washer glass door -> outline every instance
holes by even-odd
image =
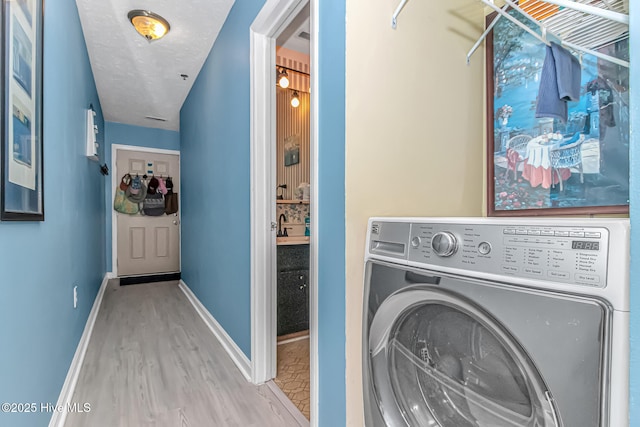
[[[553,427],[561,425],[552,398],[540,374],[522,347],[506,329],[482,309],[462,296],[446,290],[425,287],[409,289],[390,296],[380,307],[371,325],[369,339],[372,379],[382,415],[389,426],[493,427]]]

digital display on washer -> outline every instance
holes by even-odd
[[[599,251],[600,247],[598,241],[572,241],[572,249],[577,250],[588,250]]]

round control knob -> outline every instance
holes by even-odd
[[[418,236],[416,236],[411,239],[411,245],[413,248],[417,248],[419,247],[421,243],[421,238]]]
[[[483,242],[481,242],[478,246],[478,252],[482,255],[488,255],[491,251],[492,248],[490,243],[485,241]]]
[[[454,254],[457,250],[457,246],[458,246],[456,237],[450,232],[439,232],[434,235],[431,241],[431,246],[435,253],[439,256],[444,257],[448,257]]]

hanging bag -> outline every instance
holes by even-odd
[[[132,178],[131,185],[126,189],[125,194],[128,200],[133,203],[138,204],[143,202],[147,194],[147,187],[138,176]]]
[[[167,215],[171,215],[177,213],[178,211],[178,194],[176,193],[170,193],[165,196],[165,204],[164,211]]]
[[[143,205],[143,214],[149,216],[160,216],[164,214],[165,206],[164,198],[161,192],[158,191],[159,181],[154,177],[152,177],[148,185],[147,190],[147,194],[144,200]]]
[[[170,177],[166,181],[166,185],[167,193],[165,196],[165,214],[170,215],[174,214],[178,212],[178,194],[173,192],[173,183]]]
[[[118,212],[131,215],[139,213],[139,207],[138,203],[131,202],[127,197],[126,194],[131,182],[131,176],[127,174],[123,176],[120,184],[116,187],[114,199],[114,209]]]

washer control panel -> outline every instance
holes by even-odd
[[[436,224],[414,223],[410,225],[410,235],[408,243],[408,260],[428,265],[447,267],[510,276],[604,288],[607,281],[607,262],[609,239],[609,231],[604,227],[557,226],[486,225]]]

